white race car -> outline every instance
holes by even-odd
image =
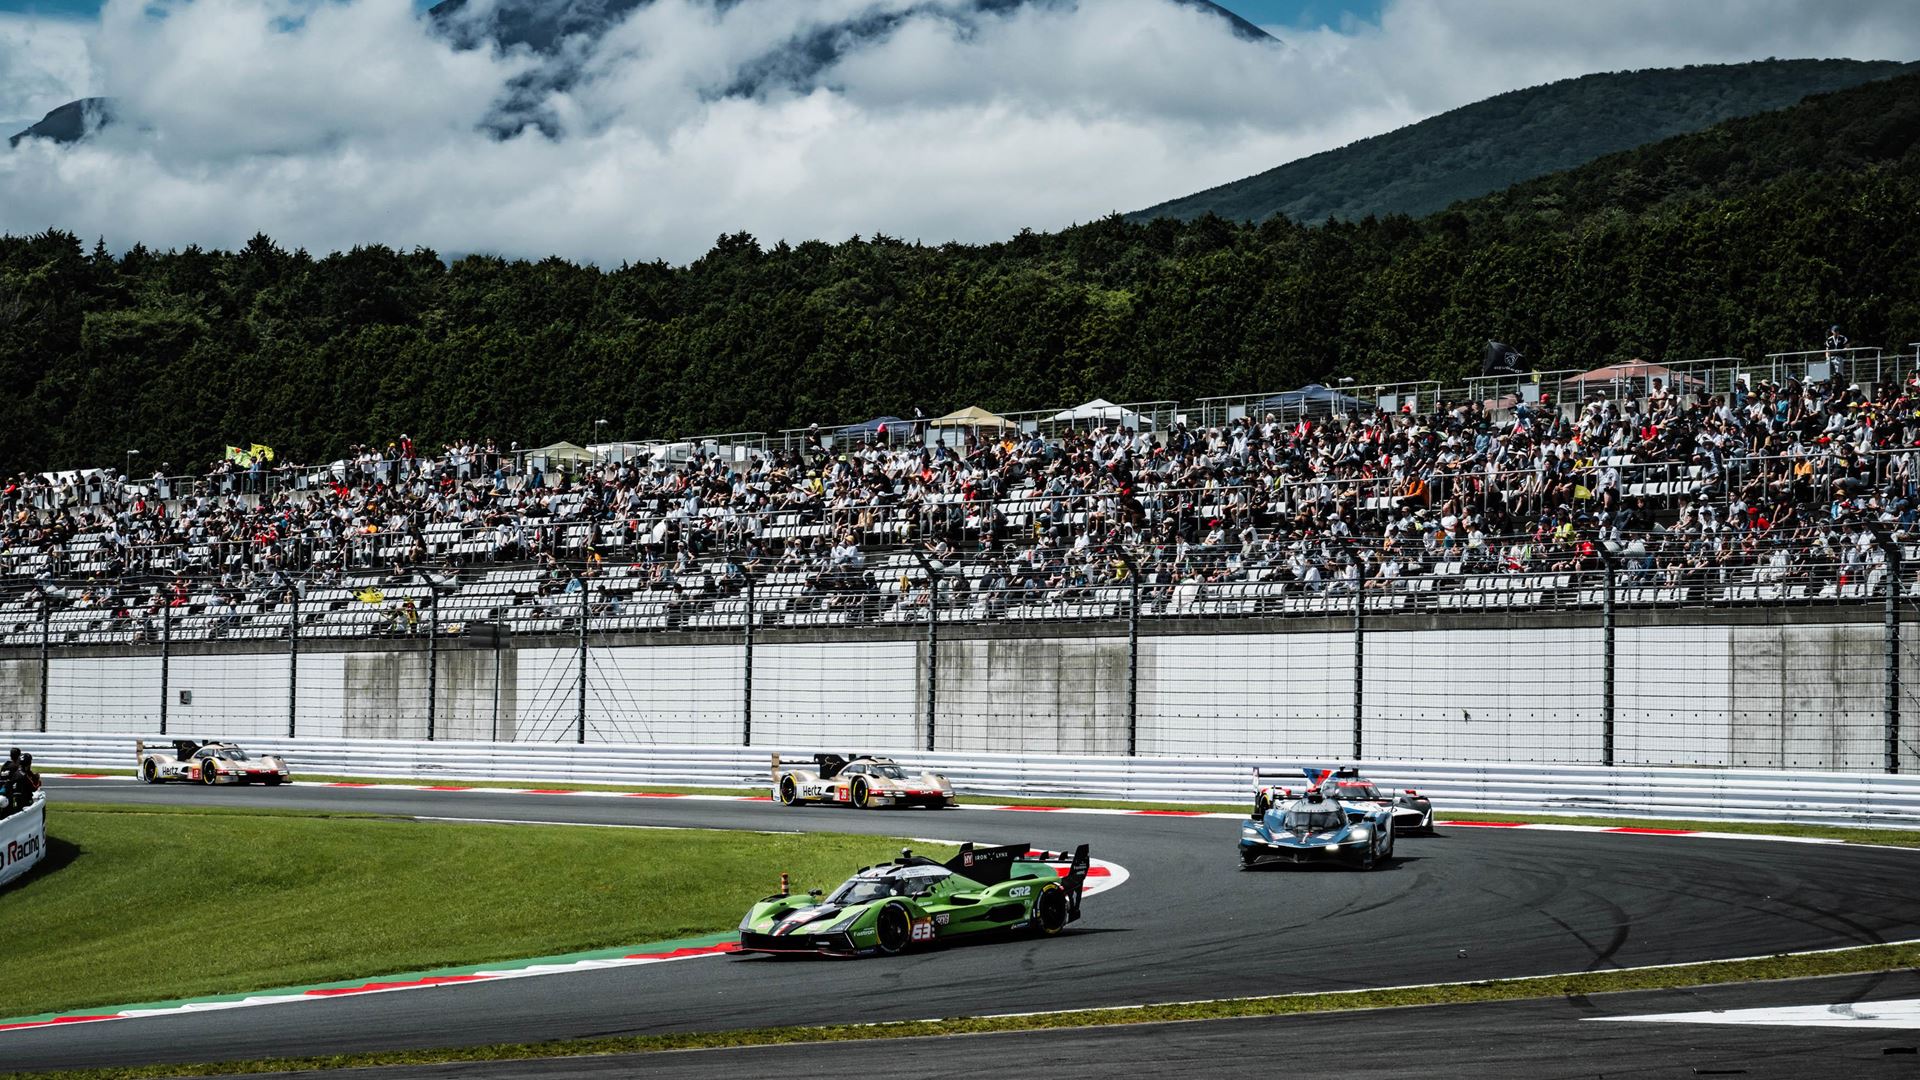
[[[262,783],[275,787],[291,778],[285,759],[274,755],[253,756],[234,743],[174,740],[169,748],[147,747],[144,741],[136,742],[138,776],[144,783],[158,783],[175,780],[208,785]]]
[[[1356,766],[1332,768],[1304,767],[1300,770],[1304,776],[1306,790],[1315,790],[1348,806],[1368,806],[1391,811],[1393,830],[1397,833],[1434,834],[1434,813],[1429,799],[1411,788],[1400,792],[1383,791],[1372,782],[1361,777]],[[1269,807],[1296,797],[1292,788],[1264,782],[1268,776],[1291,775],[1284,772],[1271,772],[1255,768],[1256,795],[1252,817],[1259,818]]]
[[[932,808],[954,807],[957,803],[951,783],[944,777],[930,772],[911,773],[891,759],[866,755],[815,754],[813,767],[783,766],[778,753],[772,756],[773,794],[785,806],[799,806],[814,803],[835,804],[863,808],[921,806]]]

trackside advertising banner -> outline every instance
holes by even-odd
[[[27,872],[44,857],[47,851],[46,822],[46,796],[40,793],[29,809],[0,819],[0,887]]]

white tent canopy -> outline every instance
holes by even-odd
[[[1049,418],[1049,422],[1068,423],[1089,420],[1116,421],[1138,427],[1154,427],[1152,420],[1136,412],[1101,398],[1097,398],[1091,401],[1055,414]]]

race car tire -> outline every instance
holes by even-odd
[[[213,786],[217,784],[218,780],[218,774],[217,770],[209,764],[202,766],[200,772],[201,782],[208,786]]]
[[[903,951],[911,941],[912,929],[912,919],[905,906],[896,902],[883,906],[876,917],[876,946],[882,954],[895,955]]]
[[[1378,861],[1377,847],[1379,842],[1377,836],[1369,841],[1360,858],[1359,869],[1370,871],[1376,868]]]
[[[1262,818],[1268,808],[1269,803],[1264,793],[1257,793],[1254,799],[1253,808],[1249,818],[1256,820]]]
[[[1043,887],[1040,895],[1035,902],[1035,918],[1040,933],[1044,936],[1054,936],[1061,932],[1067,924],[1068,909],[1065,889],[1057,883],[1051,883]]]
[[[142,763],[140,774],[141,781],[148,784],[157,784],[159,780],[158,770],[155,763],[150,759]]]
[[[791,807],[797,805],[798,800],[797,789],[797,784],[793,776],[789,774],[781,777],[778,787],[778,793],[779,801],[782,805]]]
[[[855,807],[865,809],[869,807],[869,797],[870,793],[868,781],[863,777],[856,776],[851,785],[851,801]]]
[[[284,778],[275,775],[265,778],[265,783],[269,786],[278,786],[282,784]]]
[[[1244,849],[1240,854],[1240,870],[1251,870],[1255,867],[1258,857],[1256,853]]]
[[[1379,857],[1383,862],[1392,858],[1397,840],[1392,829],[1388,828],[1384,837],[1384,845]]]

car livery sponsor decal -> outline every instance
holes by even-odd
[[[928,918],[912,919],[911,928],[911,940],[918,942],[925,942],[933,940],[935,936],[933,919]]]
[[[1031,886],[1026,885],[1022,885],[1011,888],[1008,895],[1012,898],[1023,898],[1031,895],[1032,890]]]

